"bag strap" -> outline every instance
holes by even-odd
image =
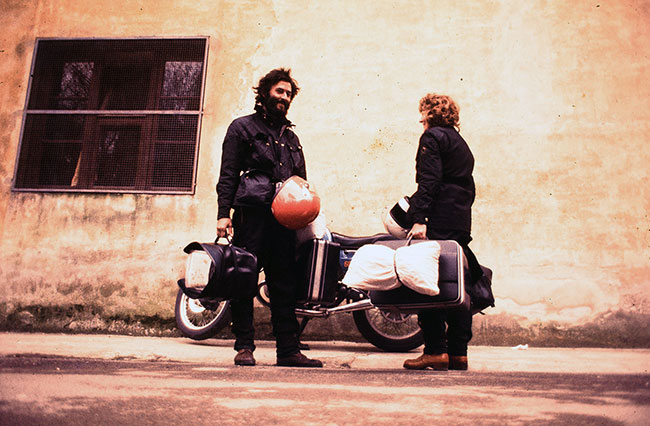
[[[232,251],[232,243],[230,238],[226,233],[226,236],[222,237],[217,236],[215,240],[215,246],[221,238],[225,238],[228,242],[228,243],[224,250],[231,249]],[[201,292],[201,296],[204,296],[207,291],[212,288],[211,284],[213,281],[211,275],[207,285],[205,287]],[[225,253],[221,256],[220,262],[220,266],[219,270],[223,272],[225,265],[225,260],[226,256]],[[214,263],[214,259],[211,254],[204,249],[208,255]]]
[[[404,284],[400,278],[397,268],[396,259],[396,250],[393,256],[393,263],[395,275],[397,280],[400,284],[400,285],[404,285]],[[414,237],[410,236],[403,247],[410,246],[413,238]]]
[[[222,237],[217,236],[215,240],[215,244],[218,244],[218,241],[222,238],[226,239],[228,243],[224,249],[224,255],[221,260],[221,270],[224,270],[226,256],[225,253],[226,250],[233,261],[232,263],[235,273],[237,273],[239,268],[238,267],[236,252],[234,247],[230,236],[227,234]]]

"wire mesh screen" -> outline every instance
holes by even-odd
[[[104,116],[93,114],[29,114],[26,119],[17,183],[25,188],[80,189],[116,190],[123,189],[148,191],[153,190],[191,190],[198,125],[198,115],[173,115],[147,114],[143,116]]]
[[[182,192],[192,191],[200,119],[206,39],[146,39],[142,40],[45,40],[38,43],[15,183],[16,189]]]

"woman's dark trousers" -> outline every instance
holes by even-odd
[[[418,315],[419,325],[423,331],[425,345],[424,354],[436,354],[447,353],[452,356],[466,356],[468,343],[472,337],[472,315],[470,310],[463,307],[449,309],[429,309],[420,311]],[[462,248],[468,261],[470,272],[470,280],[480,277],[480,267],[476,258],[468,246],[471,239],[469,233],[461,231],[428,229],[427,236],[430,240],[456,240]]]

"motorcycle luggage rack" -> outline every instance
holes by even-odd
[[[370,299],[362,299],[362,300],[330,308],[322,309],[313,309],[297,308],[295,312],[301,316],[313,318],[320,317],[326,317],[332,314],[337,313],[351,312],[355,311],[364,310],[374,307]]]

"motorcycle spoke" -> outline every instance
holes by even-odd
[[[177,325],[183,335],[195,340],[204,340],[213,337],[230,322],[230,305],[229,301],[207,298],[196,299],[190,298],[179,288],[175,306],[175,315]]]
[[[374,329],[379,333],[387,337],[403,337],[416,334],[419,330],[416,315],[408,315],[397,313],[385,312],[378,309],[373,309],[366,312],[368,318]]]
[[[187,318],[187,322],[198,329],[206,326],[216,319],[219,314],[219,310],[213,311],[207,309],[201,305],[200,301],[194,299],[186,298],[184,306],[184,313]]]

